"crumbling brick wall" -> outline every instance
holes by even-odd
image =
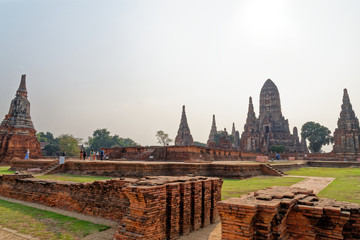
[[[29,175],[1,175],[0,180],[0,195],[6,197],[37,203],[68,210],[119,221],[119,228],[113,239],[176,239],[180,236],[207,226],[219,219],[216,203],[221,200],[221,192],[222,180],[218,178],[194,177],[167,177],[161,176],[136,179],[116,179],[100,181],[89,183],[79,183],[36,179]]]
[[[218,208],[222,223],[222,240],[243,239],[360,239],[360,204],[341,202],[335,200],[319,198],[310,190],[298,188],[284,187],[274,187],[266,190],[262,190],[239,198],[232,198],[218,203]]]

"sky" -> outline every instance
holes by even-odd
[[[276,84],[280,93],[283,116],[289,120],[290,130],[295,126],[300,130],[306,121],[315,121],[334,131],[341,108],[343,89],[347,87],[354,112],[360,115],[360,27],[360,0],[239,0],[234,1],[192,0],[170,1],[162,0],[95,1],[91,0],[0,0],[0,119],[4,117],[19,85],[22,73],[27,75],[28,98],[31,104],[31,116],[37,131],[52,132],[56,136],[63,134],[71,134],[86,141],[95,129],[106,128],[113,134],[132,139],[142,145],[157,145],[156,132],[163,129],[174,140],[180,123],[182,105],[186,106],[187,119],[194,141],[206,142],[210,132],[212,117],[215,113],[218,130],[226,128],[229,132],[234,121],[237,130],[242,133],[247,116],[249,96],[253,98],[255,113],[259,115],[259,97],[261,88],[269,77]]]

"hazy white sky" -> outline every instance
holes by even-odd
[[[284,117],[288,119],[291,129],[296,125],[299,129],[307,121],[316,121],[334,131],[340,111],[343,88],[347,88],[356,114],[360,114],[360,26],[360,0],[305,0],[193,1],[152,1],[33,0],[0,0],[0,118],[4,117],[19,85],[21,74],[26,73],[32,119],[37,131],[49,131],[55,134],[69,133],[86,140],[96,128],[106,128],[113,134],[131,138],[143,145],[156,145],[155,132],[164,129],[174,140],[180,121],[182,105],[186,105],[188,121],[194,140],[206,142],[210,131],[212,114],[216,114],[218,130],[226,127],[229,131],[233,122],[241,133],[246,119],[249,95],[253,97],[255,111],[258,116],[260,90],[266,79],[271,78],[279,89]]]

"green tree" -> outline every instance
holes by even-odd
[[[113,142],[114,142],[112,147],[131,147],[138,146],[140,145],[133,140],[129,138],[122,138],[117,135],[114,135],[113,138]]]
[[[285,150],[285,146],[283,145],[274,145],[270,146],[270,151],[273,153],[283,153]]]
[[[88,149],[96,151],[98,151],[102,148],[123,147],[139,146],[136,142],[129,138],[122,138],[117,135],[111,136],[109,131],[107,129],[103,128],[104,129],[98,129],[94,131],[92,137],[88,137],[88,141],[86,144],[88,145]]]
[[[311,122],[307,122],[302,126],[301,130],[301,134],[302,138],[307,139],[309,142],[309,150],[313,153],[317,153],[321,151],[322,146],[327,145],[331,143],[333,143],[333,139],[331,135],[331,131],[326,127],[314,122],[310,121]]]
[[[36,134],[37,137],[40,142],[46,142],[50,144],[57,144],[57,141],[53,134],[49,132],[43,133],[45,132],[40,132]]]
[[[67,156],[77,156],[79,153],[80,152],[79,143],[81,140],[81,139],[73,137],[72,135],[67,134],[63,134],[58,137],[59,148],[60,152],[65,152]]]
[[[58,140],[57,138],[54,138],[54,136],[52,133],[48,132],[44,133],[45,132],[40,132],[36,134],[37,137],[40,142],[47,143],[47,145],[45,145],[43,150],[43,154],[47,156],[52,156],[56,154],[59,151]]]
[[[44,146],[44,149],[43,149],[46,156],[53,156],[60,151],[59,145],[57,144],[48,144]]]
[[[172,142],[172,139],[170,139],[168,134],[161,130],[159,130],[158,132],[157,130],[156,136],[159,144],[165,145],[163,146],[169,145],[170,142]]]
[[[192,143],[196,146],[205,147],[207,147],[207,144],[199,142],[200,141],[195,141]]]

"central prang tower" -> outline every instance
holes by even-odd
[[[249,100],[249,111],[243,133],[242,132],[240,147],[242,151],[257,152],[267,153],[270,152],[270,147],[277,145],[277,146],[281,145],[285,147],[285,151],[291,153],[298,153],[307,152],[307,150],[301,148],[301,146],[296,128],[294,128],[293,134],[290,133],[288,120],[283,117],[281,110],[280,94],[277,87],[272,80],[268,79],[263,86],[260,93],[260,113],[259,118],[255,117],[251,96]]]

